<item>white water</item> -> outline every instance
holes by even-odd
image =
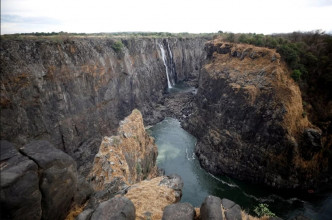
[[[161,51],[163,62],[166,70],[167,82],[169,90],[171,87],[172,89],[172,83],[171,83],[168,69],[167,62],[167,58],[165,52],[165,51],[162,44],[160,42],[159,46]],[[169,45],[168,46],[169,48]]]

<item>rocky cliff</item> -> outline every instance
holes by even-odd
[[[58,148],[70,154],[78,163],[79,168],[88,161],[92,161],[98,149],[102,137],[115,131],[119,121],[129,114],[133,108],[137,108],[142,112],[147,121],[154,121],[153,105],[159,102],[167,87],[166,75],[159,45],[163,45],[165,49],[171,50],[174,60],[176,80],[180,81],[197,75],[199,69],[205,53],[203,49],[205,40],[200,38],[181,39],[171,38],[167,39],[131,38],[115,39],[99,37],[66,37],[56,36],[42,38],[28,37],[21,39],[12,39],[2,38],[0,47],[1,59],[1,99],[0,103],[1,113],[1,138],[22,145],[33,139],[43,139],[48,140]],[[170,61],[170,53],[166,53]]]
[[[226,174],[236,178],[279,188],[306,188],[315,187],[318,182],[328,180],[323,174],[328,170],[328,164],[327,157],[322,146],[320,130],[311,125],[303,110],[300,90],[289,76],[287,68],[281,61],[280,55],[273,50],[265,48],[260,48],[249,45],[226,43],[217,39],[206,44],[208,59],[200,74],[198,91],[196,99],[198,106],[196,110],[190,117],[188,123],[184,123],[185,127],[199,139],[196,152],[203,167],[214,174]]]

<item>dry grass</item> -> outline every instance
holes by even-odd
[[[76,205],[73,207],[72,207],[70,211],[66,217],[65,220],[75,220],[78,215],[82,212],[87,204],[86,202],[84,205],[80,206]]]
[[[132,186],[129,190],[125,197],[129,198],[134,204],[136,209],[136,219],[139,220],[147,219],[147,215],[144,213],[151,213],[150,218],[152,220],[158,220],[162,218],[164,208],[168,205],[176,202],[176,198],[175,195],[174,190],[165,186],[158,186],[163,177],[158,177],[148,181],[143,181],[139,183]]]

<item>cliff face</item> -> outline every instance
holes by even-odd
[[[46,139],[75,158],[78,162],[79,167],[87,161],[92,160],[100,144],[101,137],[109,134],[117,128],[118,122],[136,108],[140,109],[146,118],[152,117],[151,112],[152,106],[161,100],[163,93],[167,87],[165,68],[161,55],[159,44],[167,45],[174,55],[177,79],[182,80],[187,78],[196,73],[204,56],[203,44],[205,40],[201,39],[149,39],[145,38],[129,39],[89,38],[74,37],[65,39],[49,38],[26,38],[22,40],[1,40],[1,103],[1,138],[23,145],[31,139]],[[117,51],[114,46],[116,41],[122,41],[124,47]]]
[[[104,190],[106,186],[118,178],[122,180],[125,183],[129,185],[133,184],[147,178],[155,177],[157,174],[156,160],[158,153],[157,147],[154,142],[154,139],[147,134],[145,130],[141,113],[135,109],[132,113],[122,121],[120,123],[117,136],[108,137],[104,137],[98,152],[95,157],[92,170],[89,175],[89,179],[91,179],[91,184],[95,190]]]
[[[320,131],[314,128],[303,113],[301,94],[299,88],[288,75],[286,66],[280,60],[280,56],[273,50],[265,48],[259,48],[248,45],[230,44],[214,40],[206,45],[208,60],[200,75],[198,93],[196,99],[199,107],[184,126],[200,139],[196,151],[202,166],[209,171],[216,174],[226,174],[244,180],[248,180],[255,183],[263,183],[274,187],[289,188],[299,187],[303,188],[314,187],[321,175],[327,168],[327,159],[323,153]]]

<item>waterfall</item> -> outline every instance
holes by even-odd
[[[172,87],[175,83],[175,82],[174,78],[176,74],[175,71],[175,67],[173,59],[173,56],[169,45],[167,41],[167,54],[164,48],[163,43],[159,43],[159,47],[161,51],[163,61],[166,71],[167,80],[168,88],[172,88]],[[168,58],[169,55],[169,60]]]

